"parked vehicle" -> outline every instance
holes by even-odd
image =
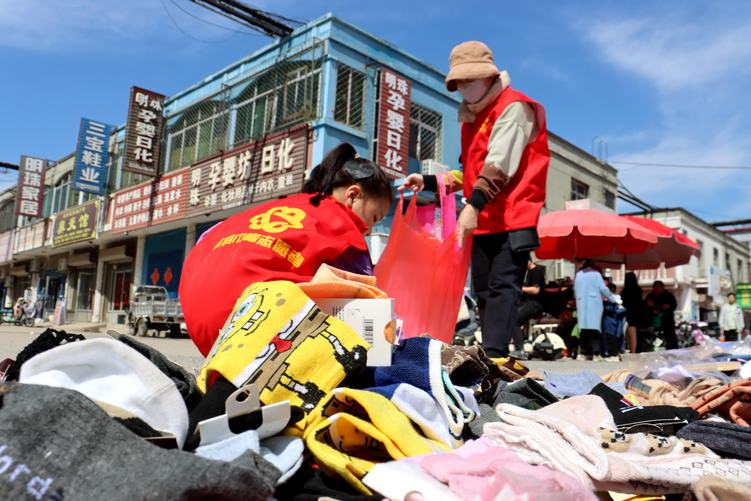
[[[163,287],[151,286],[141,286],[136,289],[132,299],[128,316],[128,322],[131,334],[137,336],[148,336],[150,330],[155,330],[159,333],[167,330],[169,337],[181,337],[181,324],[185,321],[179,299],[170,300],[167,290]]]
[[[0,324],[6,323],[19,326],[32,327],[35,325],[34,317],[30,316],[34,313],[34,308],[32,304],[32,306],[24,306],[22,309],[22,314],[20,318],[16,319],[13,318],[13,311],[5,312],[0,316]]]

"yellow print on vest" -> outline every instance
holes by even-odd
[[[485,119],[485,120],[482,124],[479,130],[480,133],[486,133],[491,125],[491,121],[489,117]]]
[[[291,228],[299,229],[303,228],[302,221],[306,217],[306,213],[301,209],[286,207],[276,207],[264,213],[257,215],[251,218],[249,228],[251,229],[264,231],[268,233],[279,233]]]

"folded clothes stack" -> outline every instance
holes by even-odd
[[[719,375],[691,374],[679,382],[619,371],[602,378],[587,370],[576,374],[534,373],[514,358],[489,359],[480,346],[451,346],[424,335],[394,345],[390,364],[368,367],[370,345],[400,338],[389,317],[383,339],[363,337],[345,316],[325,313],[314,299],[388,300],[372,279],[325,267],[310,284],[271,282],[252,284],[241,294],[197,377],[156,350],[126,335],[88,339],[48,330],[22,351],[0,385],[0,499],[73,500],[343,500],[638,500],[658,499],[717,500],[751,499],[751,381]]]

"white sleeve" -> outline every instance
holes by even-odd
[[[531,105],[522,101],[517,101],[510,104],[496,121],[493,127],[488,144],[488,153],[485,162],[501,170],[507,179],[512,178],[518,169],[522,154],[528,143],[536,137],[535,130],[535,114]]]

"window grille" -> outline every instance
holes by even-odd
[[[420,161],[430,159],[438,161],[442,161],[442,116],[431,110],[413,102],[411,105],[409,157]]]
[[[589,198],[589,186],[586,184],[576,180],[572,178],[571,183],[571,200],[580,200]]]
[[[334,112],[334,120],[355,128],[362,130],[364,125],[365,85],[366,77],[365,73],[360,72],[346,65],[339,64],[337,70],[337,77]]]
[[[162,163],[165,171],[175,170],[204,159],[218,152],[237,147],[262,137],[320,117],[320,81],[323,62],[323,45],[319,40],[312,39],[289,49],[284,59],[269,60],[247,69],[222,85],[221,89],[211,95],[198,100],[168,114],[164,143]]]

